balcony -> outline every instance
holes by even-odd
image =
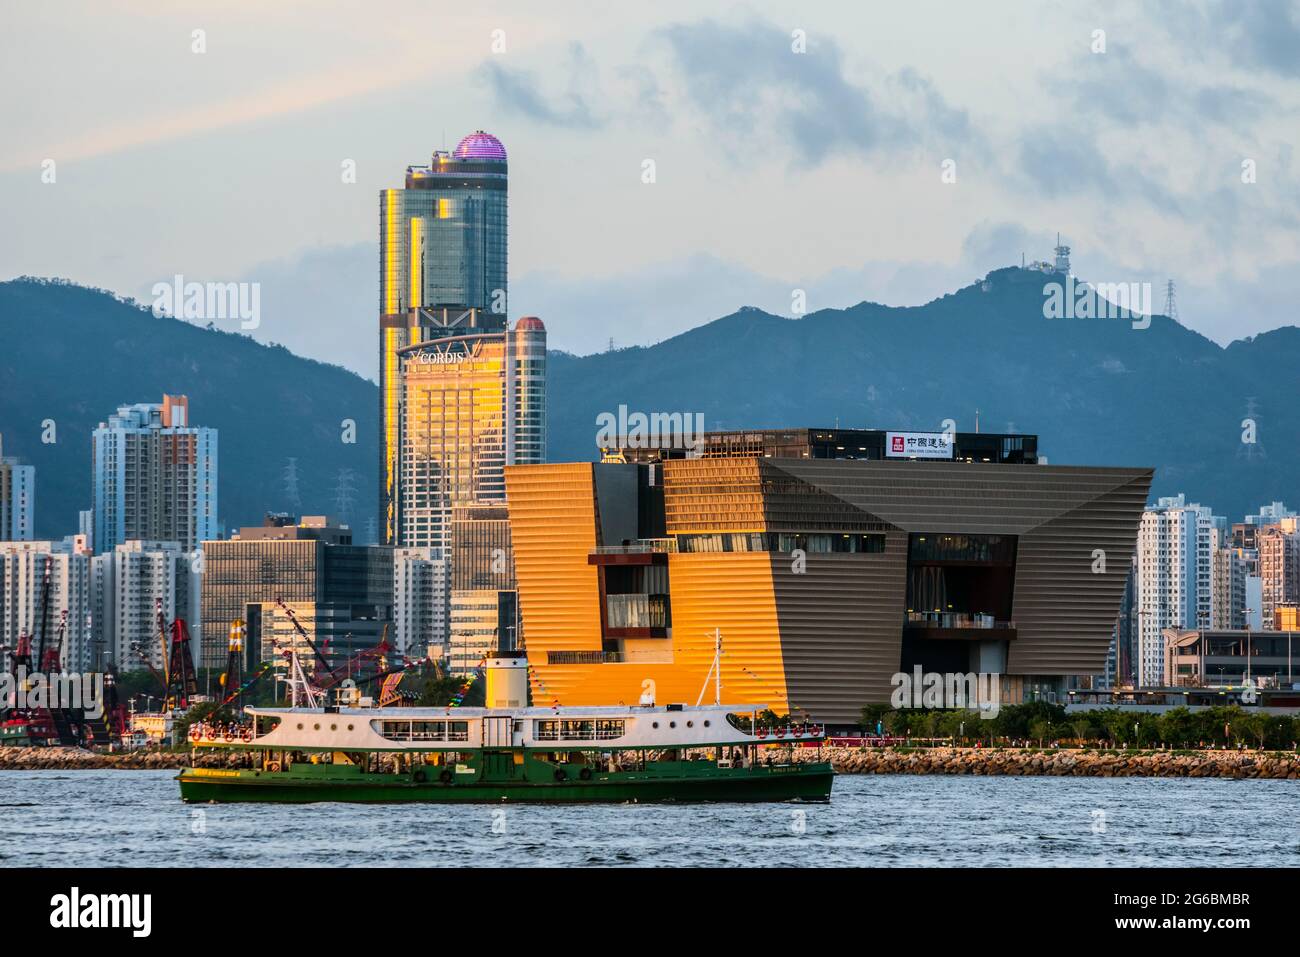
[[[667,565],[667,554],[677,552],[676,539],[644,539],[621,545],[606,545],[598,546],[588,555],[588,564],[595,565]]]
[[[1015,621],[999,620],[988,614],[959,612],[924,612],[908,611],[905,617],[904,628],[919,637],[941,639],[983,640],[988,639],[1010,640],[1016,637]]]
[[[665,553],[676,552],[676,540],[672,538],[660,538],[658,539],[642,539],[623,545],[615,545],[597,546],[593,554],[624,554]]]

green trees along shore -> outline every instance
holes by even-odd
[[[1015,742],[1041,746],[1058,745],[1097,747],[1200,749],[1244,746],[1266,750],[1295,750],[1300,739],[1300,717],[1284,716],[1230,706],[1193,711],[1181,706],[1158,714],[1110,708],[1068,713],[1062,705],[1039,702],[1002,706],[995,716],[987,718],[968,710],[893,709],[888,705],[869,705],[862,710],[862,727],[874,730],[879,722],[890,735],[918,739],[950,739],[957,743],[1003,745]]]

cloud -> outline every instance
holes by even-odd
[[[596,114],[586,91],[596,87],[595,67],[581,43],[570,44],[568,65],[569,75],[567,92],[552,100],[543,93],[540,78],[531,71],[507,68],[492,60],[485,64],[482,71],[498,108],[530,119],[541,124],[563,128],[594,129],[603,126],[605,121]]]
[[[252,92],[192,104],[169,112],[154,112],[143,115],[124,111],[132,119],[96,126],[58,142],[44,144],[26,156],[16,155],[0,160],[0,173],[37,167],[43,158],[52,157],[61,162],[84,160],[240,125],[263,121],[327,106],[350,98],[398,88],[425,78],[428,71],[425,66],[408,60],[396,68],[379,70],[372,64],[332,65],[329,69],[267,85]]]
[[[1139,199],[1159,207],[1162,212],[1179,215],[1185,215],[1181,198],[1169,188],[1150,165],[1139,160],[1132,148],[1121,149],[1106,145],[1086,123],[1031,126],[1021,134],[1018,161],[1022,176],[1046,197],[1066,197],[1095,192],[1112,201]],[[1111,159],[1118,156],[1135,157],[1129,160]]]
[[[1090,54],[1066,74],[1051,73],[1044,80],[1044,87],[1063,104],[1065,113],[1073,117],[1082,115],[1126,129],[1166,126],[1201,126],[1207,121],[1236,130],[1247,130],[1252,123],[1278,108],[1277,100],[1263,92],[1230,83],[1211,85],[1201,84],[1189,70],[1186,75],[1170,77],[1152,65],[1154,59],[1140,59],[1124,46],[1112,44],[1105,54]]]
[[[883,80],[880,92],[850,78],[840,49],[833,40],[810,35],[805,53],[794,53],[789,31],[757,20],[736,27],[706,20],[663,27],[656,34],[668,47],[672,68],[681,76],[684,99],[730,140],[733,149],[784,143],[798,158],[816,164],[835,154],[869,154],[910,149],[939,140],[948,148],[955,139],[967,145],[977,140],[965,112],[949,105],[928,79],[909,69]]]
[[[1262,70],[1278,76],[1296,78],[1300,76],[1300,8],[1291,0],[1212,0],[1196,8],[1184,2],[1167,3],[1161,22],[1169,24],[1172,34],[1193,42],[1212,56],[1217,51],[1235,67],[1251,72]]]

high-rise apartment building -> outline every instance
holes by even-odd
[[[1262,527],[1257,536],[1261,590],[1261,617],[1264,629],[1276,629],[1276,611],[1282,606],[1300,604],[1300,521],[1292,516]]]
[[[201,578],[194,555],[178,543],[132,540],[118,545],[111,551],[94,557],[95,602],[98,637],[109,659],[122,672],[150,667],[162,671],[168,650],[163,646],[171,634],[160,635],[157,614],[159,601],[167,627],[177,618],[185,620],[191,636],[191,649],[197,659],[200,624],[200,594]]]
[[[1186,502],[1183,495],[1158,499],[1156,505],[1144,511],[1139,530],[1136,573],[1138,634],[1137,682],[1144,687],[1163,683],[1165,655],[1163,632],[1167,627],[1192,629],[1209,626],[1212,613],[1212,549],[1216,530],[1226,531],[1226,520],[1213,515],[1210,508]]]
[[[453,152],[435,151],[428,166],[408,166],[403,188],[381,190],[379,209],[380,272],[380,456],[379,471],[381,542],[411,545],[399,540],[397,505],[398,496],[399,412],[402,394],[399,352],[411,346],[442,336],[504,329],[507,311],[507,154],[499,139],[481,130],[462,139]]]
[[[0,437],[0,541],[30,541],[34,534],[35,468],[14,457],[4,457],[3,452],[2,437]]]
[[[122,406],[92,433],[93,548],[100,555],[129,540],[174,541],[190,552],[217,535],[218,473],[217,430],[190,425],[187,397],[164,395],[162,403]]]
[[[433,548],[395,548],[394,554],[393,610],[393,644],[398,651],[410,657],[418,657],[429,652],[430,647],[436,647],[438,657],[444,657],[448,641],[449,581],[450,563]]]
[[[1246,628],[1247,582],[1249,571],[1254,562],[1253,554],[1246,549],[1217,544],[1212,550],[1211,587],[1211,612],[1209,627],[1218,630],[1239,630]]]
[[[4,646],[3,667],[9,669],[11,655],[22,635],[32,638],[32,654],[37,657],[42,640],[45,649],[58,648],[61,667],[69,671],[88,671],[102,666],[103,660],[95,641],[97,626],[94,620],[94,588],[90,550],[84,538],[74,536],[61,542],[46,541],[0,542],[0,644]],[[49,583],[48,598],[45,586],[47,571]]]

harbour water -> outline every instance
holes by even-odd
[[[1300,833],[1294,824],[1300,782],[1280,780],[863,775],[838,777],[831,804],[542,806],[185,805],[180,802],[172,771],[37,771],[0,773],[0,866],[506,866],[1062,866],[1300,866]]]

